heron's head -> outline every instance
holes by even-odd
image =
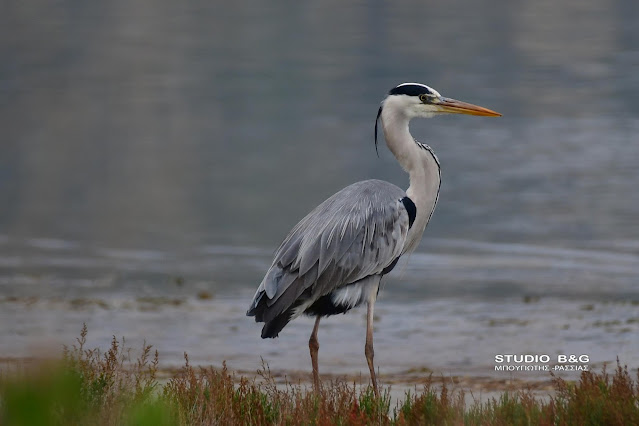
[[[409,118],[422,117],[431,117],[438,114],[463,114],[483,116],[501,116],[501,114],[486,108],[453,99],[444,97],[434,89],[428,86],[417,83],[403,83],[391,89],[382,104],[382,108],[393,108],[398,114],[403,114]]]
[[[409,119],[420,117],[428,118],[441,114],[463,114],[481,116],[488,116],[492,117],[501,116],[501,114],[486,108],[468,103],[449,98],[444,97],[434,89],[423,84],[415,83],[403,83],[390,90],[387,96],[382,103],[379,109],[375,125],[375,143],[377,147],[377,123],[384,110]]]

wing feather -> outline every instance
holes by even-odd
[[[379,274],[402,253],[409,226],[409,218],[401,199],[406,195],[404,191],[392,184],[377,180],[367,180],[349,186],[338,192],[316,208],[295,226],[276,251],[274,260],[259,287],[247,315],[256,315],[256,320],[261,321],[275,317],[298,302],[301,295],[314,300],[339,288],[358,281],[368,276]],[[262,311],[257,308],[265,295],[267,300]]]

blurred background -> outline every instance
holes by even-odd
[[[428,84],[444,95],[503,112],[500,119],[452,116],[412,123],[413,136],[433,147],[443,167],[439,203],[419,249],[387,278],[378,303],[376,359],[384,372],[426,367],[449,373],[492,374],[495,353],[588,354],[594,363],[619,359],[633,367],[639,366],[639,136],[639,3],[634,0],[443,2],[406,1],[306,2],[117,1],[10,2],[1,6],[0,25],[0,357],[23,357],[43,348],[70,344],[86,321],[91,344],[105,344],[113,334],[156,345],[164,362],[179,363],[184,350],[197,362],[254,370],[261,355],[275,368],[309,369],[306,341],[312,325],[308,319],[295,320],[275,342],[259,339],[260,327],[243,315],[280,241],[298,220],[327,197],[354,181],[377,177],[407,188],[407,177],[383,144],[378,159],[373,146],[373,127],[378,105],[390,88],[409,80]],[[365,372],[363,312],[324,321],[320,335],[323,371]]]

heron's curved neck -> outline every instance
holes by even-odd
[[[405,114],[398,108],[388,108],[385,104],[381,116],[383,130],[387,145],[403,168],[409,174],[410,185],[406,192],[416,205],[417,209],[417,216],[413,227],[417,232],[415,244],[417,243],[432,213],[438,198],[440,183],[440,169],[438,161],[431,148],[416,141],[410,133],[409,128],[410,117]]]

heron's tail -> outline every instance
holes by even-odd
[[[309,289],[295,300],[295,295],[292,288],[288,288],[281,297],[276,300],[269,307],[269,300],[263,292],[257,295],[247,313],[248,316],[254,316],[256,322],[265,322],[261,335],[262,338],[272,338],[277,337],[280,331],[293,319],[300,314],[304,310],[299,307],[307,302],[310,291]]]
[[[293,308],[291,308],[278,315],[273,319],[265,323],[262,329],[261,336],[263,338],[273,338],[278,337],[280,331],[291,321],[293,314]]]
[[[269,307],[267,303],[267,299],[263,298],[257,302],[256,306],[252,306],[247,313],[248,316],[255,316],[256,322],[262,322],[266,323],[263,327],[261,335],[262,338],[272,338],[277,337],[280,331],[293,319],[295,310],[300,303],[297,303],[281,312],[281,307],[275,306]],[[280,311],[279,315],[276,311]]]

